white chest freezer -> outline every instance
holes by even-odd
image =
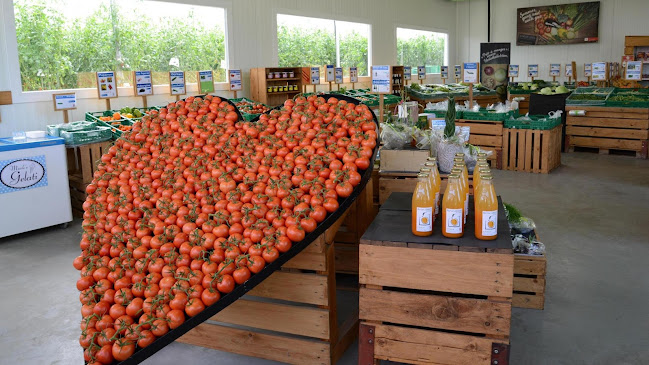
[[[11,138],[0,138],[0,237],[3,237],[72,221],[72,217],[65,146],[62,138],[48,136],[37,139],[26,139],[21,142],[16,142]]]

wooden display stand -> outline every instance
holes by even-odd
[[[404,66],[392,66],[392,94],[399,96],[404,88],[405,79],[404,76]]]
[[[84,210],[82,206],[87,197],[86,190],[87,185],[92,182],[95,171],[102,155],[106,153],[113,143],[112,141],[101,142],[66,148],[68,172],[72,210],[74,217],[83,217]]]
[[[562,126],[560,125],[550,130],[537,130],[513,129],[505,128],[503,131],[503,145],[502,149],[503,169],[526,172],[543,173],[548,173],[557,167],[561,165],[561,142]]]
[[[634,151],[637,158],[648,159],[649,119],[649,108],[636,108],[581,106],[566,106],[567,117],[565,145],[566,151],[573,152],[575,147],[598,148],[600,154],[608,154],[610,150],[619,150]],[[585,110],[585,116],[573,116],[569,115],[570,110]]]
[[[250,70],[251,95],[252,99],[261,103],[272,106],[276,106],[282,104],[286,100],[302,92],[302,68],[298,67],[289,67],[285,68],[279,67],[273,67],[269,68],[254,68]],[[281,78],[268,78],[269,72],[293,72],[295,77]],[[297,90],[285,91],[269,92],[267,87],[281,87],[291,85],[297,85]]]
[[[514,254],[514,266],[513,299],[512,303],[514,307],[537,309],[544,309],[547,259],[545,255],[536,255]]]
[[[508,94],[508,99],[510,102],[514,100],[514,98],[523,98],[523,100],[518,101],[519,105],[519,114],[522,115],[526,115],[529,111],[530,94]]]
[[[336,300],[336,283],[333,239],[345,216],[342,216],[335,224],[294,258],[283,265],[282,270],[274,273],[246,295],[229,306],[206,322],[199,325],[177,340],[184,343],[250,356],[297,365],[314,364],[334,364],[355,339],[358,332],[358,315],[355,309],[345,316],[339,310]]]
[[[503,121],[474,120],[460,119],[456,122],[456,126],[466,126],[470,127],[470,132],[469,143],[479,147],[485,151],[490,151],[493,153],[487,157],[492,169],[502,169],[503,126]]]
[[[498,95],[479,95],[473,97],[473,102],[478,103],[481,107],[485,107],[489,104],[494,104],[499,102]],[[435,103],[447,100],[447,98],[445,97],[434,99],[420,99],[415,96],[410,94],[409,96],[412,101],[417,101],[421,106],[425,108],[426,104],[430,102]],[[462,104],[463,106],[464,101],[469,100],[469,96],[457,96],[455,98],[456,104]]]
[[[514,257],[507,228],[502,227],[504,237],[500,242],[490,241],[492,249],[467,238],[474,232],[465,232],[465,238],[454,239],[457,244],[451,244],[438,233],[430,237],[416,239],[410,231],[410,211],[382,210],[361,240],[360,251],[359,282],[361,286],[359,297],[359,316],[361,320],[359,343],[359,364],[375,364],[378,359],[413,364],[508,364],[514,266]],[[386,203],[407,199],[406,195],[393,198]],[[398,231],[391,235],[386,234],[387,230]],[[474,223],[470,214],[468,223]]]

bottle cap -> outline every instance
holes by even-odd
[[[454,164],[455,166],[459,166],[463,167],[466,166],[465,162],[463,162],[455,161]]]
[[[483,180],[492,180],[493,178],[494,177],[490,174],[480,174],[480,179]]]
[[[419,173],[417,176],[421,178],[423,177],[427,177],[430,175],[426,173]]]
[[[425,167],[420,169],[420,173],[428,173],[432,170],[429,168]]]
[[[487,153],[482,152],[480,152],[476,155],[479,157],[485,157],[485,159],[487,155],[485,154]]]
[[[465,155],[464,153],[460,152],[459,152],[454,155],[457,157],[464,157]]]
[[[460,175],[456,173],[451,173],[448,177],[449,179],[453,179],[461,177],[460,176]]]

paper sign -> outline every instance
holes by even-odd
[[[592,75],[592,64],[588,63],[584,64],[584,76],[587,77],[591,77]]]
[[[333,82],[335,78],[334,75],[334,65],[326,65],[326,70],[325,81],[328,82]]]
[[[508,70],[508,77],[518,77],[519,75],[519,65],[509,65]]]
[[[54,94],[53,97],[54,106],[54,110],[67,110],[76,109],[76,93],[63,93],[59,94]]]
[[[135,94],[138,96],[144,96],[153,94],[152,82],[152,78],[151,71],[134,71],[135,89]]]
[[[426,77],[426,71],[425,66],[418,66],[418,72],[417,70],[418,75],[418,79],[420,80],[424,80]]]
[[[463,70],[464,68],[463,77],[463,82],[468,83],[477,83],[478,81],[478,64],[476,63],[464,63],[464,65]]]
[[[204,94],[208,94],[214,92],[213,73],[210,69],[206,71],[199,71],[198,74],[199,89],[199,93]]]
[[[550,64],[550,76],[555,77],[560,76],[561,64]]]
[[[607,65],[606,62],[597,62],[592,64],[592,79],[598,81],[606,80]]]
[[[335,83],[338,84],[342,84],[343,82],[343,71],[342,67],[336,67],[335,69],[334,67]]]
[[[320,75],[319,71],[320,71],[319,67],[311,67],[310,72],[310,78],[311,84],[315,85],[320,84]]]
[[[390,65],[381,65],[379,66],[372,66],[372,92],[377,93],[391,93],[390,87],[391,83]]]
[[[97,85],[99,93],[99,98],[102,99],[113,98],[117,97],[117,86],[116,79],[114,71],[107,71],[105,72],[97,72]]]
[[[410,66],[404,66],[404,80],[411,80],[412,78],[412,67]]]
[[[568,77],[573,77],[573,75],[572,64],[566,64],[565,69],[565,76]]]
[[[456,65],[455,64],[454,69],[455,78],[458,79],[461,77],[461,69],[462,69],[461,65]]]
[[[642,61],[627,61],[626,63],[625,78],[628,80],[641,80]]]
[[[233,91],[237,91],[242,90],[242,86],[241,71],[240,69],[236,69],[232,70],[229,70],[229,76],[230,90]]]
[[[36,156],[24,157],[7,160],[0,160],[0,194],[23,191],[29,189],[44,187],[48,186],[48,181],[46,159],[45,154]]]
[[[445,79],[448,78],[449,74],[448,70],[448,66],[441,66],[441,72],[440,70],[441,78]]]
[[[354,83],[358,82],[358,72],[357,67],[350,67],[350,83]]]
[[[186,88],[185,75],[184,71],[169,71],[170,83],[170,89],[171,95],[182,95],[186,94]]]
[[[538,64],[532,64],[528,65],[528,76],[531,77],[538,77]]]

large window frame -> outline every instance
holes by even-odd
[[[450,32],[446,29],[434,28],[420,27],[407,24],[395,24],[394,30],[395,42],[396,64],[400,65],[399,55],[398,54],[398,28],[409,30],[417,31],[430,32],[445,35],[444,46],[444,60],[442,66],[449,65],[449,52]],[[411,66],[413,75],[417,75],[417,67],[423,65],[402,65],[405,66]],[[426,75],[440,75],[440,72],[434,73],[428,73],[427,71]]]
[[[75,92],[78,100],[85,99],[97,99],[97,88],[81,88],[34,91],[23,91],[20,72],[20,68],[13,0],[0,0],[0,14],[4,23],[4,29],[0,29],[0,49],[2,49],[2,41],[6,40],[6,58],[0,60],[0,74],[0,78],[7,78],[9,88],[12,92],[13,104],[36,102],[51,102],[53,94],[71,92]],[[194,0],[190,2],[182,2],[170,0],[154,0],[157,1],[180,4],[223,8],[225,15],[225,59],[228,67],[234,63],[230,45],[233,41],[231,20],[232,16],[232,3],[225,0]],[[154,96],[165,95],[170,96],[168,85],[153,85]],[[134,96],[133,86],[119,86],[118,91],[120,97],[130,97]],[[229,90],[229,83],[230,82],[215,82],[215,91]],[[187,83],[187,94],[196,94],[198,90],[198,83]],[[95,70],[99,71],[112,71],[110,70]]]

